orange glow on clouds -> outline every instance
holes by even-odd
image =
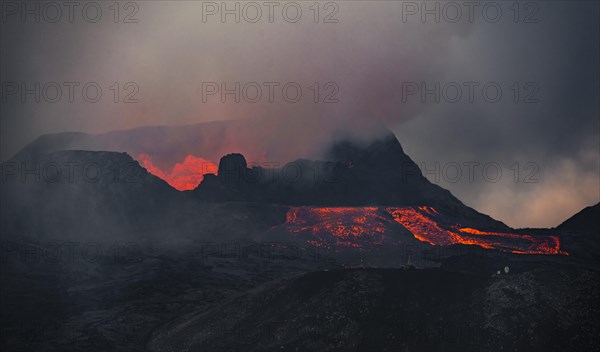
[[[205,174],[217,174],[218,168],[216,164],[203,158],[190,155],[186,156],[184,160],[180,163],[176,163],[173,168],[169,173],[165,172],[155,165],[149,155],[142,153],[137,156],[137,159],[143,167],[147,169],[148,172],[162,179],[174,188],[181,191],[186,190],[191,190],[197,187],[197,185],[201,183]]]

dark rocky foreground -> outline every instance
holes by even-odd
[[[2,282],[0,301],[2,336],[0,351],[365,351],[589,351],[598,349],[600,332],[599,312],[600,276],[598,269],[564,257],[542,256],[460,256],[442,260],[440,268],[420,269],[409,267],[396,269],[347,267],[337,261],[334,254],[282,243],[229,242],[225,243],[185,243],[164,248],[98,242],[102,256],[74,245],[71,256],[64,255],[58,260],[52,254],[58,245],[31,241],[14,248],[17,239],[3,243],[4,256],[0,273]]]
[[[206,310],[227,299],[267,282],[314,270],[339,267],[323,253],[278,243],[224,242],[183,243],[160,249],[133,242],[88,242],[24,240],[20,238],[9,238],[2,241],[0,308],[0,351],[146,351],[146,344],[153,331],[165,323],[191,311]]]
[[[314,272],[265,286],[228,300],[211,309],[194,312],[172,322],[154,333],[148,348],[154,351],[214,351],[229,350],[262,351],[470,351],[543,351],[594,350],[598,348],[599,323],[595,319],[599,306],[593,299],[599,294],[598,273],[556,271],[546,268],[521,273],[500,275],[493,278],[434,269],[351,269]],[[583,284],[590,285],[584,290],[572,289]]]

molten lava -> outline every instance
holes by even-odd
[[[449,245],[457,243],[450,232],[441,228],[437,223],[428,216],[433,212],[437,213],[434,208],[423,207],[419,207],[420,212],[412,208],[388,208],[387,211],[393,216],[394,220],[401,224],[412,233],[414,237],[423,242],[427,242],[433,245]]]
[[[218,169],[216,164],[202,158],[191,155],[186,156],[183,162],[175,164],[171,171],[167,173],[162,170],[154,164],[150,156],[146,154],[140,154],[137,158],[141,165],[148,170],[148,172],[162,179],[176,189],[181,191],[193,189],[204,180],[204,175],[209,174],[217,174]]]
[[[382,246],[386,231],[393,231],[393,224],[398,223],[408,230],[417,239],[435,246],[445,246],[457,244],[475,245],[488,249],[495,249],[520,254],[569,254],[560,250],[560,244],[557,236],[535,236],[531,235],[501,232],[487,232],[459,225],[450,225],[452,218],[441,213],[432,207],[423,206],[419,207],[409,207],[380,209],[375,207],[348,207],[344,208],[312,207],[293,207],[288,210],[285,226],[290,232],[308,235],[310,244],[321,247],[349,247],[364,248],[368,246]]]
[[[513,248],[511,249],[513,253],[524,254],[568,254],[568,253],[560,250],[560,242],[558,236],[535,236],[524,234],[498,233],[499,232],[485,232],[470,228],[458,228],[459,232],[465,236],[473,235],[481,241],[494,244],[498,247],[502,247],[503,243],[500,241],[492,239],[494,238],[513,239],[527,242],[529,244],[526,249],[518,248]]]
[[[497,249],[519,254],[568,254],[561,251],[558,236],[537,236],[500,232],[487,232],[458,225],[443,229],[438,222],[443,215],[431,207],[407,207],[405,208],[391,208],[387,209],[396,221],[409,230],[419,240],[435,245],[449,245],[456,244],[475,245],[489,249]]]
[[[312,245],[325,248],[338,247],[349,247],[362,248],[366,245],[382,245],[384,238],[385,226],[389,221],[380,212],[378,208],[372,207],[360,208],[354,207],[338,208],[326,207],[322,208],[312,207],[291,207],[286,216],[286,226],[289,231],[296,233],[308,233],[312,239],[308,241]]]

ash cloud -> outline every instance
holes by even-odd
[[[507,168],[515,162],[534,162],[541,166],[540,182],[534,185],[510,182],[440,182],[467,204],[515,226],[553,226],[587,205],[600,200],[600,189],[592,178],[598,176],[599,105],[598,98],[598,4],[594,2],[539,2],[538,23],[514,23],[510,6],[500,2],[504,15],[498,23],[486,22],[477,11],[474,22],[423,21],[416,15],[403,22],[407,2],[338,2],[337,23],[314,23],[308,3],[301,2],[303,19],[291,24],[276,15],[274,23],[221,22],[216,15],[203,24],[202,2],[138,2],[137,23],[113,23],[110,10],[104,8],[104,18],[94,25],[76,18],[76,23],[22,23],[8,19],[2,26],[2,82],[96,82],[103,88],[104,98],[97,103],[59,101],[53,104],[9,101],[2,106],[2,157],[4,161],[40,134],[68,131],[95,133],[153,125],[183,125],[216,120],[240,119],[252,126],[224,136],[224,140],[244,140],[247,134],[258,134],[265,143],[269,157],[281,161],[322,156],[333,136],[346,135],[366,141],[382,134],[371,122],[383,122],[395,132],[407,152],[417,163],[465,161],[496,162]],[[403,98],[405,83],[495,82],[502,87],[505,99],[493,104],[480,98],[471,103],[463,99],[457,103],[421,101],[418,94]],[[266,100],[266,88],[259,103],[233,102],[230,95],[224,104],[217,94],[202,102],[202,82],[233,84],[255,82],[299,83],[303,90],[302,100],[296,103],[285,102],[278,93],[273,104]],[[511,87],[516,82],[537,84],[539,103],[515,104],[511,99]],[[127,81],[139,86],[138,103],[114,103],[110,86],[118,81],[121,101]],[[330,81],[338,87],[337,103],[314,103],[310,86],[319,81],[320,101],[331,91],[323,86]],[[549,201],[561,193],[570,199],[562,203]],[[161,161],[172,166],[181,159]],[[327,12],[321,6],[320,21]]]

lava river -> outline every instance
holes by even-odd
[[[327,247],[348,247],[363,248],[367,245],[374,246],[382,246],[386,235],[392,231],[395,223],[402,225],[418,240],[436,246],[444,246],[458,244],[475,245],[488,249],[495,249],[520,254],[568,254],[560,249],[560,244],[557,236],[545,236],[499,232],[487,232],[458,224],[448,225],[450,218],[431,207],[390,207],[386,208],[368,207],[291,207],[287,214],[285,226],[288,231],[309,236],[308,242],[314,246]]]

